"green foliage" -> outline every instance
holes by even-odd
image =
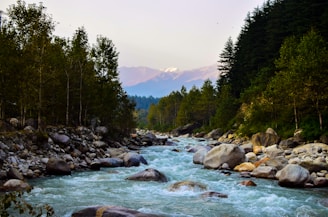
[[[21,127],[27,118],[33,118],[38,120],[38,128],[42,120],[46,120],[47,124],[88,125],[90,120],[94,117],[100,117],[103,124],[125,133],[135,126],[133,115],[135,104],[129,100],[119,81],[118,66],[118,53],[112,41],[105,37],[99,36],[96,44],[91,47],[88,41],[88,35],[84,27],[78,28],[71,39],[62,39],[53,35],[54,23],[50,16],[46,14],[45,7],[41,4],[27,4],[23,1],[18,0],[16,5],[12,5],[8,11],[8,20],[3,22],[0,32],[0,118],[5,119],[9,117],[21,117]]]
[[[5,192],[7,193],[0,194],[0,216],[3,217],[8,217],[13,216],[12,214],[18,212],[20,216],[29,216],[38,217],[45,216],[49,217],[54,215],[54,211],[52,207],[47,204],[46,204],[42,206],[34,206],[28,203],[23,199],[22,199],[24,192]],[[13,215],[16,216],[17,214]]]

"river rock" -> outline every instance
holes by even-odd
[[[246,158],[246,161],[251,162],[253,163],[257,161],[257,157],[255,153],[253,152],[249,152],[245,154]]]
[[[90,207],[74,212],[71,217],[159,217],[158,215],[152,214],[143,213],[135,210],[124,207],[118,206],[92,206],[94,207]]]
[[[243,163],[242,163],[234,167],[234,171],[243,172],[247,171],[250,172],[254,170],[256,168],[254,164],[249,162],[245,162]]]
[[[71,169],[69,164],[68,164],[63,160],[62,159],[50,158],[47,163],[46,166],[46,172],[51,175],[70,175],[71,173]]]
[[[224,132],[223,133],[222,129],[215,129],[213,130],[204,136],[204,138],[217,140],[218,139],[222,136]]]
[[[279,156],[274,158],[269,158],[268,160],[264,162],[264,165],[268,166],[275,167],[278,171],[282,169],[288,164],[288,160],[284,157],[283,156]]]
[[[142,155],[136,153],[130,152],[129,153],[125,154],[123,159],[125,167],[126,165],[126,167],[139,166],[141,162],[142,163],[146,165],[148,165],[148,163],[144,158]]]
[[[274,167],[261,165],[256,168],[251,172],[251,176],[259,178],[266,178],[271,179],[275,178],[276,172],[277,174],[277,169]]]
[[[50,134],[51,139],[56,143],[65,145],[69,144],[70,140],[70,137],[64,134],[54,133],[55,134]]]
[[[31,187],[27,182],[17,179],[10,179],[4,183],[1,189],[1,190],[6,191],[27,191],[31,189]]]
[[[239,183],[240,184],[246,186],[256,186],[258,185],[251,180],[245,180]]]
[[[122,159],[118,158],[102,158],[100,159],[99,160],[100,166],[103,167],[120,167],[124,166],[124,163]]]
[[[151,168],[148,168],[143,171],[137,173],[126,178],[128,180],[145,181],[151,181],[166,182],[168,181],[166,176],[162,173],[155,169]]]
[[[294,164],[288,164],[288,165],[283,168],[283,169],[278,171],[276,175],[276,178],[279,180],[278,183],[280,186],[289,187],[304,187],[306,183],[311,179],[310,174],[308,170],[298,165]]]
[[[193,156],[193,163],[196,164],[203,164],[203,162],[207,153],[208,153],[208,149],[204,147],[202,148],[200,148]]]
[[[259,133],[254,134],[251,139],[252,145],[253,143],[253,152],[256,154],[261,153],[259,152],[263,149],[260,147],[267,147],[276,144],[278,144],[280,140],[280,138],[277,134],[259,132]]]
[[[275,144],[270,146],[269,146],[265,148],[264,153],[270,158],[276,158],[278,156],[283,156],[284,154],[284,150],[279,148],[278,148],[277,144]]]
[[[10,179],[16,179],[23,180],[24,178],[23,176],[16,168],[12,167],[8,170],[7,175],[7,177]]]
[[[199,190],[206,190],[207,188],[206,186],[200,183],[191,181],[180,181],[173,184],[169,187],[169,191],[173,191],[186,190],[198,191]]]
[[[179,136],[188,134],[188,135],[193,133],[193,129],[194,130],[200,127],[201,125],[199,123],[195,122],[196,123],[191,123],[175,129],[171,132],[174,137],[178,137]]]
[[[232,144],[222,144],[220,145],[215,147],[209,151],[205,157],[205,158],[203,163],[205,168],[212,169],[216,169],[221,168],[222,164],[226,163],[228,164],[230,168],[234,168],[237,165],[245,161],[245,154],[244,150],[239,147],[238,145]]]

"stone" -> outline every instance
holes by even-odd
[[[239,183],[240,185],[249,186],[256,186],[258,185],[251,180],[245,180]]]
[[[243,172],[247,171],[250,172],[254,170],[256,168],[254,164],[249,162],[245,162],[243,163],[242,163],[238,165],[235,168],[234,166],[234,171]]]
[[[95,131],[97,135],[101,135],[102,136],[107,134],[108,132],[108,128],[104,126],[97,126],[95,130]]]
[[[23,180],[24,178],[22,174],[15,168],[14,167],[10,167],[10,168],[7,173],[7,177],[10,179],[16,179]]]
[[[277,174],[277,169],[273,167],[269,166],[264,166],[262,165],[256,168],[251,172],[251,176],[259,178],[266,178],[271,179],[275,178],[276,172]]]
[[[64,134],[54,133],[55,134],[50,134],[50,136],[55,143],[66,145],[70,143],[70,137]]]
[[[222,144],[220,145],[215,147],[209,151],[205,157],[204,161],[203,163],[205,168],[212,169],[216,169],[221,168],[222,164],[226,163],[228,164],[230,168],[234,168],[237,165],[245,161],[245,154],[244,150],[237,145],[233,144]]]
[[[159,217],[158,215],[152,214],[143,213],[136,210],[130,209],[125,207],[117,206],[92,206],[94,207],[90,207],[77,211],[75,211],[72,215],[72,217]]]
[[[277,180],[278,178],[278,183],[280,186],[287,187],[304,187],[306,183],[311,179],[310,174],[308,170],[304,168],[299,165],[293,164],[288,164],[288,165],[283,168],[283,169],[278,171],[276,175]]]
[[[26,182],[18,179],[10,179],[4,183],[1,189],[1,190],[6,191],[26,191],[31,190],[31,186]]]
[[[253,163],[257,161],[257,157],[255,153],[253,152],[249,152],[247,153],[246,154],[246,161],[251,162]]]
[[[124,166],[124,163],[122,159],[118,158],[101,158],[103,159],[99,159],[100,166],[103,167],[120,167]]]
[[[148,165],[148,163],[144,158],[142,155],[136,153],[130,152],[129,153],[125,154],[123,159],[125,167],[126,165],[126,167],[139,166],[141,162],[142,163],[146,165]]]
[[[213,130],[204,136],[204,138],[210,139],[209,138],[216,140],[220,138],[223,134],[222,130],[220,129],[215,129]]]
[[[260,153],[260,150],[262,150],[258,147],[264,146],[262,147],[267,147],[276,144],[278,144],[280,140],[280,137],[277,135],[270,133],[265,133],[261,132],[253,135],[251,139],[251,143],[253,144],[253,152],[256,154]]]
[[[152,181],[163,182],[167,182],[168,180],[166,176],[164,174],[157,170],[152,168],[148,168],[143,171],[137,173],[126,178],[127,180],[144,181]]]
[[[207,188],[206,186],[200,183],[192,181],[180,181],[175,183],[170,186],[169,187],[169,191],[173,191],[186,190],[198,191],[199,190],[206,190]]]
[[[313,179],[313,183],[315,187],[327,187],[328,185],[328,179],[327,179],[324,177],[317,177]]]
[[[283,156],[284,154],[284,150],[279,148],[278,147],[275,143],[274,145],[266,147],[264,151],[265,154],[270,158],[274,158],[279,156]]]
[[[93,144],[96,148],[105,148],[107,145],[108,144],[103,141],[94,141]]]
[[[288,160],[282,156],[279,156],[275,158],[271,158],[264,163],[264,165],[274,167],[278,170],[280,170],[285,167],[288,163]]]
[[[63,160],[62,159],[50,158],[47,163],[46,166],[46,172],[50,175],[70,175],[71,173],[71,169],[69,164],[68,164]]]
[[[207,153],[208,153],[208,148],[207,150],[204,146],[204,148],[200,148],[193,156],[193,163],[196,164],[203,164],[203,162]]]

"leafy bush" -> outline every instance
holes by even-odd
[[[44,205],[40,207],[33,207],[33,206],[22,199],[24,192],[18,191],[20,192],[7,192],[3,194],[0,195],[0,216],[3,217],[8,217],[15,216],[10,213],[17,213],[17,211],[20,215],[27,216],[40,217],[46,215],[47,217],[52,216],[54,215],[54,211],[52,207],[47,204]]]

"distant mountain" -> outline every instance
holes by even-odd
[[[176,68],[171,67],[171,68],[160,70],[153,69],[145,67],[123,67],[119,68],[120,76],[120,80],[124,89],[129,95],[146,96],[162,97],[167,95],[173,91],[180,91],[183,84],[189,91],[192,86],[201,87],[205,80],[209,79],[213,81],[216,81],[219,75],[216,64],[211,66],[205,67],[197,69],[181,71]]]

